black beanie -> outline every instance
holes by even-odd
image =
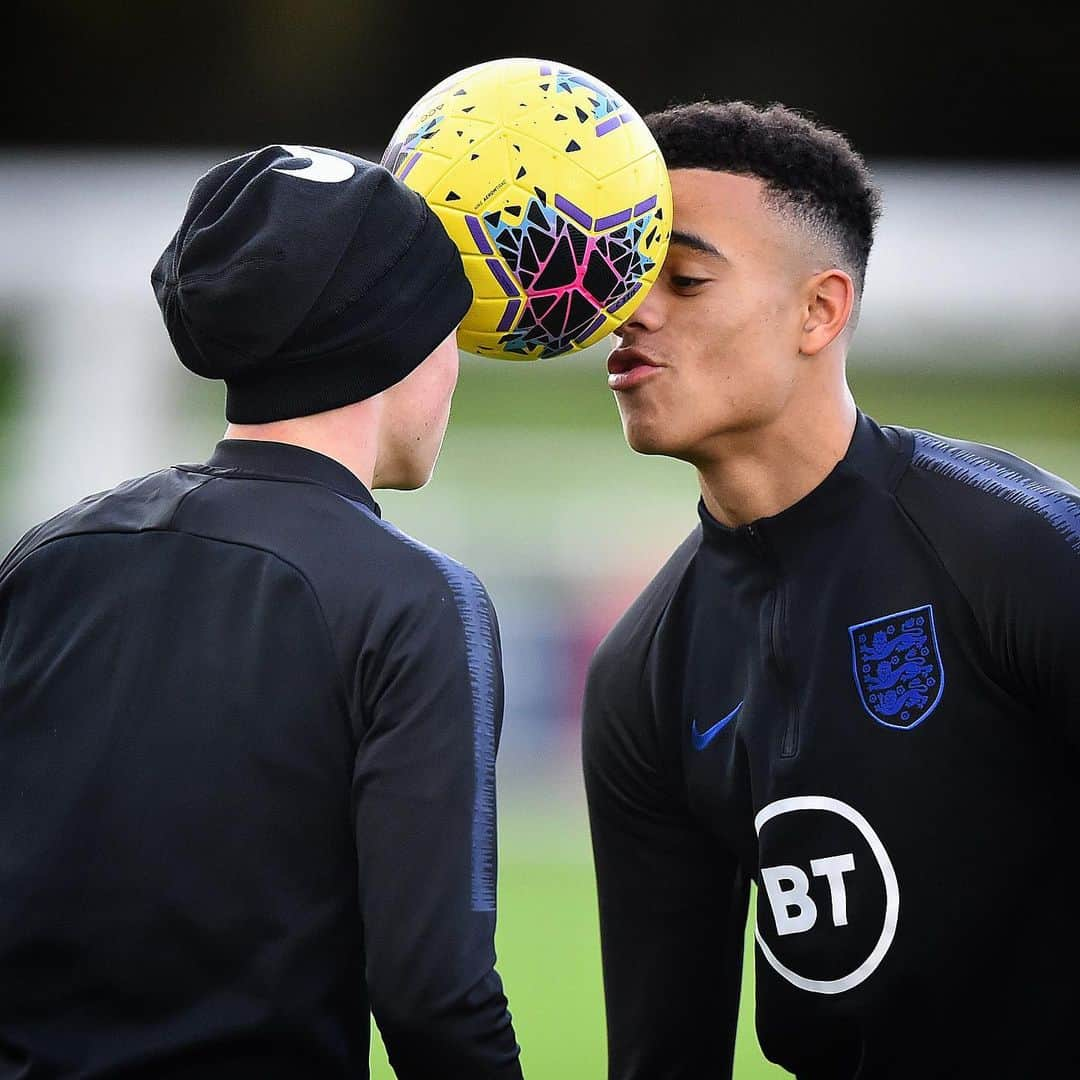
[[[260,423],[323,412],[375,395],[408,375],[456,327],[468,310],[473,295],[458,250],[426,202],[380,166],[340,151],[296,146],[270,146],[216,165],[195,183],[183,221],[150,276],[172,342],[183,365],[202,376],[226,381],[226,418],[232,423]]]

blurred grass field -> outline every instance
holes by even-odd
[[[434,482],[421,494],[378,493],[386,518],[472,566],[491,587],[497,609],[500,605],[499,581],[554,562],[586,581],[623,563],[639,588],[696,521],[694,471],[678,462],[635,455],[624,446],[613,401],[604,383],[603,351],[546,364],[510,364],[464,358],[451,425]],[[526,783],[520,769],[500,772],[499,968],[505,982],[529,1080],[598,1080],[605,1075],[605,1045],[594,883],[573,738],[557,764]],[[1032,370],[982,371],[968,357],[944,366],[919,360],[918,370],[900,371],[861,365],[854,357],[850,377],[859,404],[875,418],[1005,447],[1080,485],[1080,365],[1075,357],[1041,358]],[[25,370],[0,346],[0,525],[19,462],[10,421],[20,408]],[[186,419],[191,458],[205,457],[223,428],[220,388],[188,379],[178,409]],[[755,1080],[787,1074],[763,1061],[754,1036],[752,1005],[752,939],[748,936],[735,1075],[740,1080]],[[393,1077],[376,1034],[373,1044],[373,1078]],[[512,741],[515,717],[507,714],[505,742]]]
[[[537,806],[532,812],[519,807],[500,824],[500,875],[497,944],[498,960],[520,1044],[525,1075],[530,1080],[602,1080],[606,1076],[605,1037],[595,892],[583,807],[556,812]],[[737,1040],[735,1077],[751,1080],[790,1075],[762,1059],[753,1030],[752,1009],[743,1008]],[[372,1080],[392,1080],[394,1074],[373,1024]],[[752,1001],[752,938],[747,934],[742,997]]]

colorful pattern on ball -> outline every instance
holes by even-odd
[[[418,101],[401,122],[382,159],[385,166],[427,200],[459,247],[475,298],[457,336],[464,350],[492,357],[521,360],[559,356],[583,349],[611,333],[630,317],[655,280],[666,253],[671,220],[669,179],[660,152],[640,117],[622,97],[595,77],[563,64],[521,57],[484,63],[450,76]]]
[[[596,129],[596,135],[601,136],[614,129],[621,123],[630,121],[631,115],[611,116],[624,106],[624,102],[602,84],[583,73],[565,68],[559,68],[554,71],[557,92],[571,93],[576,87],[583,87],[590,91],[590,101],[593,107],[593,118],[601,122]],[[541,65],[540,72],[542,76],[552,73],[550,65]]]
[[[520,224],[511,224],[499,210],[485,215],[486,234],[477,217],[467,217],[468,227],[482,255],[501,254],[509,275],[496,257],[488,260],[489,267],[509,298],[497,330],[508,331],[522,306],[518,285],[525,291],[524,310],[513,331],[500,338],[499,345],[505,351],[528,357],[539,348],[548,357],[571,351],[603,325],[607,312],[616,312],[640,290],[640,280],[655,264],[639,248],[653,219],[657,196],[596,221],[560,193],[553,197],[560,214],[548,206],[545,192],[539,191],[526,207]],[[598,236],[587,231],[595,228],[606,230]]]
[[[439,116],[427,121],[417,130],[408,134],[402,142],[384,155],[383,164],[400,179],[404,179],[420,157],[422,151],[418,150],[421,140],[432,138],[438,125],[443,121],[444,117]]]

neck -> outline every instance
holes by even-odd
[[[711,447],[707,460],[696,462],[703,500],[710,514],[725,526],[734,527],[780,513],[814,490],[845,455],[854,431],[858,411],[845,381],[841,390],[813,402],[813,408],[794,403],[768,424],[750,430],[718,436]]]
[[[339,462],[352,472],[371,490],[376,463],[379,401],[373,398],[322,413],[263,424],[228,424],[224,438],[285,443],[316,451]]]

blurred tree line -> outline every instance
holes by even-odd
[[[834,3],[830,5],[740,4],[574,3],[563,6],[483,5],[432,0],[154,0],[144,4],[114,0],[16,0],[5,64],[1,140],[18,145],[147,146],[224,145],[242,148],[282,140],[358,150],[382,148],[402,114],[424,90],[461,67],[500,56],[536,56],[576,65],[610,83],[641,111],[705,97],[785,102],[848,134],[864,155],[998,161],[1070,161],[1080,158],[1076,48],[1080,18],[1075,4],[1051,15],[1047,7],[995,5]]]

